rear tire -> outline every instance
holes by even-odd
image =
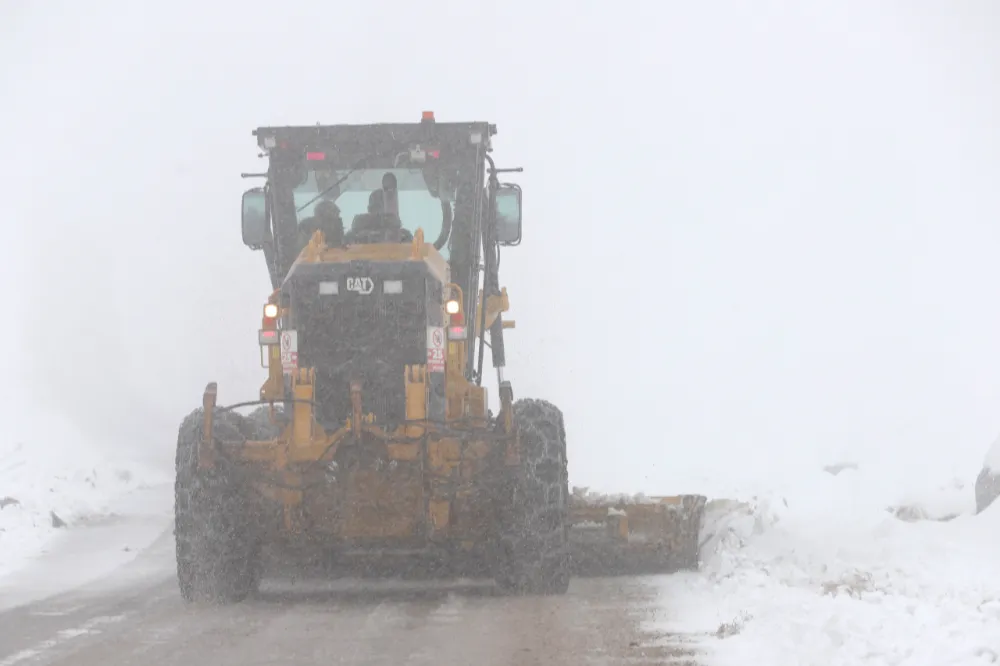
[[[508,507],[501,540],[496,584],[504,593],[554,595],[567,593],[570,580],[568,549],[568,509],[569,495],[565,428],[561,411],[550,403],[540,400],[520,400],[513,405],[514,424],[520,430],[521,462],[507,488]]]
[[[175,531],[177,574],[182,597],[186,602],[239,603],[256,590],[261,578],[260,547],[255,528],[253,498],[240,481],[233,468],[222,459],[212,471],[197,469],[197,448],[203,432],[203,409],[199,408],[186,417],[179,429],[176,457],[175,504]],[[241,416],[228,412],[216,412],[213,422],[213,435],[220,440],[242,441],[247,424]]]

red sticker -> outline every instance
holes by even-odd
[[[428,327],[427,344],[427,370],[430,372],[444,372],[445,368],[445,335],[443,327]]]

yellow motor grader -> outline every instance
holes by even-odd
[[[258,340],[267,377],[256,400],[222,406],[216,383],[207,385],[201,406],[182,421],[177,442],[175,520],[177,574],[183,599],[237,603],[257,588],[269,558],[364,576],[487,577],[505,594],[563,594],[573,575],[656,573],[697,567],[699,530],[706,499],[701,496],[664,497],[641,501],[595,501],[569,491],[566,432],[562,412],[548,401],[516,397],[503,373],[509,299],[498,278],[499,250],[522,241],[522,191],[517,185],[499,182],[499,174],[521,170],[497,168],[490,154],[497,126],[486,122],[440,123],[427,111],[419,123],[261,127],[253,132],[267,164],[263,185],[244,192],[242,202],[243,243],[264,255],[273,289],[264,306]],[[498,387],[497,412],[492,410],[482,378],[487,336]]]

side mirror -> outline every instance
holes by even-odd
[[[254,250],[261,249],[267,242],[271,240],[270,227],[268,220],[269,212],[264,188],[254,188],[243,193],[242,198],[242,236],[244,244]]]
[[[517,184],[501,184],[495,193],[494,220],[494,233],[495,239],[500,245],[511,246],[519,244],[521,239],[522,217],[522,190]]]

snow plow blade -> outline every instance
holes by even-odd
[[[570,562],[572,575],[584,577],[663,574],[684,570],[697,570],[699,563],[700,532],[708,498],[700,495],[630,498],[591,498],[574,488],[570,512]]]

